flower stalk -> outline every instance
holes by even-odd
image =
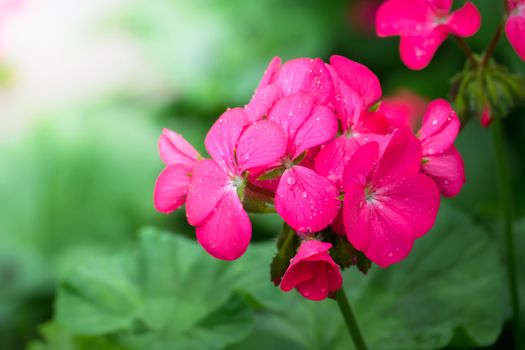
[[[336,300],[343,317],[345,321],[346,326],[351,336],[355,346],[357,350],[366,350],[368,349],[365,342],[356,319],[343,287],[337,291]]]
[[[498,174],[502,205],[504,234],[506,254],[506,264],[513,317],[513,332],[515,349],[520,350],[524,350],[525,346],[523,338],[523,325],[520,312],[520,303],[518,289],[516,270],[516,262],[514,245],[513,226],[513,205],[511,181],[509,173],[508,164],[505,154],[501,118],[495,118],[492,127],[495,153],[497,162]]]

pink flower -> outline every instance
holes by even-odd
[[[366,111],[381,97],[381,88],[378,78],[365,66],[341,56],[332,56],[330,69],[334,83],[336,95],[334,101],[334,106],[341,123],[342,134],[324,146],[315,159],[315,168],[318,173],[325,176],[333,182],[340,188],[342,188],[341,182],[344,168],[352,155],[359,147],[368,142],[382,138],[388,132],[388,123],[383,113],[376,113]]]
[[[333,260],[328,252],[333,244],[317,241],[319,240],[306,240],[302,242],[295,257],[291,259],[291,263],[283,277],[280,286],[281,290],[287,292],[295,288],[306,298],[311,300],[318,301],[327,298],[329,294],[335,292],[341,288],[342,284],[342,277],[339,266]]]
[[[168,214],[174,211],[185,203],[187,193],[191,175],[200,157],[199,153],[180,135],[168,129],[163,129],[163,132],[158,141],[158,145],[160,156],[166,166],[157,179],[154,190],[154,204],[156,209],[160,212]]]
[[[411,130],[415,131],[421,126],[421,119],[427,107],[428,100],[408,90],[400,90],[392,96],[383,98],[378,111],[384,113],[388,119],[390,125],[397,128],[403,125],[408,125]]]
[[[382,155],[377,141],[368,143],[355,152],[345,169],[343,181],[345,194],[343,208],[344,222],[347,238],[355,248],[361,251],[370,259],[382,267],[398,262],[407,256],[412,247],[414,240],[421,237],[433,226],[439,206],[440,200],[438,188],[432,180],[419,172],[422,158],[421,143],[404,127],[394,132]]]
[[[472,3],[468,2],[461,8],[451,13],[452,0],[386,0],[379,9],[376,18],[376,32],[379,37],[400,36],[400,51],[401,59],[406,66],[415,70],[423,69],[428,65],[438,48],[450,34],[462,37],[468,37],[473,35],[478,31],[481,21],[480,13]]]
[[[421,172],[433,178],[443,196],[452,197],[458,194],[465,182],[464,165],[462,157],[453,145],[459,131],[460,125],[460,121],[455,112],[447,101],[442,99],[437,99],[430,103],[424,116],[422,125],[417,135],[421,142],[423,161]]]
[[[276,211],[281,215],[285,222],[297,231],[306,232],[317,232],[328,226],[334,220],[341,203],[337,199],[339,192],[335,185],[325,177],[320,175],[313,170],[298,163],[298,159],[311,149],[325,143],[333,138],[337,131],[337,121],[331,109],[322,105],[314,104],[314,94],[299,91],[291,95],[281,98],[269,112],[268,119],[275,122],[281,126],[287,138],[287,149],[280,166],[285,169],[281,177],[276,191],[275,204]]]
[[[453,197],[459,193],[465,181],[464,164],[461,156],[453,145],[460,128],[460,122],[456,114],[447,101],[440,99],[433,101],[421,111],[423,100],[413,95],[407,95],[408,99],[405,104],[417,103],[417,111],[413,108],[403,108],[403,98],[398,98],[394,102],[388,101],[381,104],[380,110],[386,114],[393,129],[409,125],[421,142],[423,161],[421,172],[431,177],[436,183],[444,196]],[[419,130],[414,125],[422,124]]]
[[[272,164],[278,161],[282,156],[286,147],[286,139],[279,125],[271,121],[263,120],[250,124],[248,117],[242,108],[235,108],[227,111],[217,120],[210,130],[205,140],[205,146],[212,159],[199,162],[194,169],[186,202],[186,215],[189,223],[196,227],[197,240],[209,254],[217,258],[227,260],[234,260],[241,256],[247,248],[251,238],[251,224],[242,204],[242,198],[246,184],[247,173],[252,169]]]
[[[508,0],[509,17],[506,22],[505,29],[506,34],[509,41],[516,52],[521,59],[525,61],[525,0]]]

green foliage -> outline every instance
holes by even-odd
[[[253,327],[253,310],[248,304],[250,299],[234,289],[252,283],[253,275],[260,279],[260,274],[249,271],[257,261],[258,248],[237,262],[229,263],[212,259],[194,242],[179,236],[174,236],[151,229],[146,229],[140,234],[140,248],[136,253],[111,256],[82,263],[68,275],[60,285],[56,306],[55,322],[75,335],[110,337],[120,345],[134,349],[221,349],[247,336]],[[268,279],[262,279],[258,284]]]
[[[334,301],[315,302],[307,301],[294,292],[287,294],[272,285],[268,277],[267,264],[275,250],[272,243],[254,244],[242,258],[232,263],[211,259],[194,241],[148,229],[141,233],[139,250],[128,254],[112,255],[82,262],[61,282],[56,305],[55,324],[76,337],[93,337],[131,349],[252,349],[265,348],[288,349],[347,349],[351,342]],[[485,346],[495,341],[505,317],[503,273],[496,246],[490,238],[467,217],[445,203],[434,229],[417,242],[410,256],[402,262],[387,269],[373,268],[366,277],[350,269],[345,277],[346,286],[367,341],[373,349],[435,349],[451,344],[459,346]]]
[[[0,150],[0,238],[0,341],[0,348],[21,348],[17,344],[10,346],[8,338],[20,332],[30,335],[27,331],[33,322],[41,323],[51,310],[51,305],[39,301],[45,298],[51,300],[55,281],[62,271],[83,256],[93,257],[108,251],[125,250],[134,237],[130,233],[146,223],[162,223],[152,207],[152,189],[155,178],[161,165],[156,153],[155,141],[160,131],[144,118],[145,110],[114,104],[106,104],[65,111],[62,115],[39,120],[29,133]],[[25,305],[33,305],[32,310],[25,310]]]
[[[434,349],[443,347],[450,343],[460,346],[484,346],[493,343],[500,332],[504,317],[504,302],[501,297],[504,290],[503,272],[496,247],[483,230],[476,226],[469,218],[447,205],[443,205],[436,227],[426,236],[417,242],[410,256],[402,262],[386,269],[373,268],[366,277],[352,270],[352,275],[345,275],[346,287],[349,293],[366,340],[372,349]],[[346,332],[335,303],[330,301],[318,303],[306,301],[296,294],[283,297],[282,312],[259,314],[255,335],[234,349],[271,348],[274,339],[284,339],[298,349],[350,349],[351,340]]]

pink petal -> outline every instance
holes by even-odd
[[[247,248],[251,239],[251,224],[247,213],[246,213],[234,188],[226,192],[221,200],[206,220],[197,226],[196,231],[197,240],[206,251],[215,258],[225,260],[234,260],[243,255]]]
[[[329,102],[332,98],[334,93],[334,88],[332,80],[330,73],[326,67],[325,63],[319,58],[315,58],[311,63],[303,83],[301,91],[311,92],[314,96],[316,102],[321,104],[325,104]]]
[[[420,141],[406,128],[402,128],[394,132],[379,162],[376,170],[372,179],[373,186],[377,188],[396,180],[408,174],[417,173],[420,168],[422,157],[422,151]]]
[[[290,145],[294,139],[297,132],[301,126],[307,119],[309,117],[313,107],[313,97],[310,93],[298,92],[283,98],[278,101],[271,110],[268,116],[268,119],[275,122],[281,126],[287,138]]]
[[[341,188],[343,173],[346,165],[356,150],[361,146],[367,143],[369,141],[362,135],[361,135],[348,138],[343,136],[337,138],[321,149],[315,160],[315,170],[321,175],[326,177],[340,188]]]
[[[188,191],[186,202],[186,215],[189,223],[194,226],[199,225],[212,211],[217,205],[224,193],[226,188],[231,180],[221,167],[215,161],[206,159],[198,163],[199,164],[193,170],[191,182]]]
[[[452,6],[453,1],[451,0],[427,0],[427,1],[432,8],[436,11],[443,13],[448,13],[450,10]]]
[[[191,167],[193,167],[200,156],[199,154],[190,143],[185,140],[181,135],[171,130],[165,128],[158,141],[158,146],[161,159],[166,165],[177,164],[185,165]]]
[[[481,16],[476,6],[471,2],[467,2],[464,6],[457,10],[452,13],[449,18],[446,25],[449,32],[455,35],[463,37],[468,37],[473,35],[479,30],[481,23]]]
[[[296,287],[297,285],[306,281],[314,278],[316,262],[304,262],[294,265],[290,265],[283,277],[280,284],[280,289],[286,292],[290,291]]]
[[[310,279],[303,282],[297,285],[297,289],[300,294],[304,297],[310,300],[316,301],[320,301],[326,299],[330,291],[328,287],[328,270],[333,274],[333,273],[330,267],[324,263],[318,262],[313,268],[314,272],[314,276]]]
[[[450,197],[457,196],[466,180],[465,177],[463,160],[460,154],[453,145],[448,151],[442,154],[434,156],[428,156],[424,158],[426,161],[422,166],[422,172],[431,177],[437,185],[440,191],[445,196]]]
[[[277,99],[278,93],[278,89],[276,85],[270,85],[257,90],[254,94],[250,102],[244,108],[247,116],[250,122],[254,122],[261,119],[266,115],[273,105]]]
[[[348,186],[358,185],[363,187],[366,186],[369,181],[371,173],[376,166],[380,150],[379,144],[376,142],[370,142],[359,148],[353,155],[345,167],[343,177],[343,188],[346,193],[350,189]]]
[[[340,207],[340,203],[337,199],[339,192],[335,186],[326,178],[309,169],[302,166],[295,166],[290,169],[286,170],[282,176],[276,192],[275,203],[276,210],[283,218],[286,223],[296,230],[302,232],[317,232],[328,226],[335,218]]]
[[[308,74],[312,61],[312,59],[308,58],[298,58],[289,61],[282,65],[279,76],[279,83],[281,90],[280,92],[282,96],[288,96],[300,91]]]
[[[376,102],[381,96],[382,92],[379,80],[373,72],[365,66],[361,64],[348,59],[342,56],[335,55],[330,58],[330,63],[337,73],[341,80],[358,93],[363,98],[365,106],[369,106]]]
[[[456,138],[460,128],[460,122],[455,112],[447,101],[443,99],[437,99],[430,103],[426,112],[425,113],[422,126],[418,134],[422,145],[423,155],[430,155],[443,153],[450,148]]]
[[[190,176],[191,168],[180,165],[169,165],[160,174],[155,184],[154,193],[154,204],[157,211],[168,214],[174,211],[179,207],[184,204],[188,190],[188,187],[190,183]]]
[[[364,186],[350,182],[345,185],[345,195],[343,205],[343,219],[346,235],[349,242],[357,249],[361,251],[366,251],[369,246],[372,233],[372,218],[371,207],[367,205],[365,195]]]
[[[380,208],[376,205],[370,204],[365,204],[365,207],[369,207],[368,210],[369,229],[370,239],[368,247],[364,252],[367,257],[375,263],[384,268],[405,258],[409,253],[412,248],[413,244],[415,238],[408,223],[396,212],[387,207]]]
[[[343,210],[341,209],[340,209],[338,214],[331,225],[333,232],[339,235],[344,235],[346,234],[345,231],[343,214]]]
[[[344,167],[350,158],[352,152],[350,149],[354,143],[345,137],[342,136],[335,139],[323,147],[315,159],[315,170],[321,175],[326,177],[339,187],[342,177]]]
[[[428,31],[428,20],[431,9],[427,3],[423,0],[387,0],[379,8],[376,15],[376,32],[379,37],[394,36],[398,35],[405,36],[413,36]]]
[[[361,134],[367,133],[378,134],[386,135],[389,130],[389,123],[384,113],[380,112],[370,112],[365,110],[361,114],[358,124],[352,130],[354,133],[357,132]]]
[[[508,39],[513,48],[521,59],[525,61],[525,5],[523,5],[524,11],[523,9],[521,15],[513,15],[509,16],[505,26],[505,31]]]
[[[425,36],[402,36],[400,42],[400,54],[402,62],[409,68],[415,70],[419,70],[424,68],[429,64],[438,48],[447,37],[447,33],[439,29],[435,29]]]
[[[434,182],[428,176],[419,173],[407,175],[377,190],[374,194],[373,198],[382,204],[382,209],[387,208],[400,215],[409,225],[416,238],[423,236],[433,226],[439,208],[440,200],[439,190]]]
[[[388,97],[383,99],[378,110],[386,115],[393,129],[400,128],[402,125],[409,126],[414,133],[419,128],[422,117],[427,109],[428,102],[426,99],[419,96],[408,90],[401,90],[392,97]]]
[[[251,125],[242,133],[237,146],[237,160],[240,171],[243,171],[257,167],[262,167],[270,165],[278,161],[285,153],[287,144],[287,140],[282,129],[277,123],[267,120],[262,120]]]
[[[292,267],[298,263],[307,260],[314,261],[318,260],[320,256],[327,253],[332,247],[332,243],[323,242],[316,240],[304,240],[301,244],[294,258],[292,259],[290,267]]]
[[[309,117],[299,129],[296,134],[293,143],[294,149],[292,158],[295,158],[310,148],[321,145],[333,139],[337,132],[338,128],[338,122],[332,110],[322,105],[316,105],[313,109],[311,114]]]
[[[342,122],[343,131],[346,131],[358,122],[360,116],[363,110],[366,108],[364,99],[360,96],[358,92],[354,90],[341,80],[333,67],[327,65],[327,67],[331,73],[334,86],[334,91],[335,95],[333,101],[335,110]]]
[[[264,88],[269,85],[273,81],[277,78],[278,72],[281,64],[281,60],[279,56],[275,56],[270,62],[264,73],[262,78],[258,86],[257,90]]]
[[[244,111],[242,108],[233,108],[235,109],[230,109],[223,113],[210,129],[205,140],[205,146],[212,159],[222,168],[224,172],[229,172],[233,174],[237,173],[234,156],[234,151],[240,136],[245,127],[248,123],[248,120]]]

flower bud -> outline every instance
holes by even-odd
[[[332,244],[313,239],[302,241],[297,253],[291,262],[281,281],[281,290],[286,291],[290,291],[295,287],[304,298],[317,301],[325,299],[332,293],[340,289],[342,285],[342,277],[339,266],[333,260],[328,252]]]
[[[456,109],[463,125],[472,118],[479,119],[483,126],[488,126],[493,118],[503,118],[507,116],[513,107],[525,102],[525,79],[508,71],[506,67],[496,64],[493,60],[486,65],[478,64],[475,68],[468,64],[464,70],[453,78],[451,90],[451,97],[455,104]]]

